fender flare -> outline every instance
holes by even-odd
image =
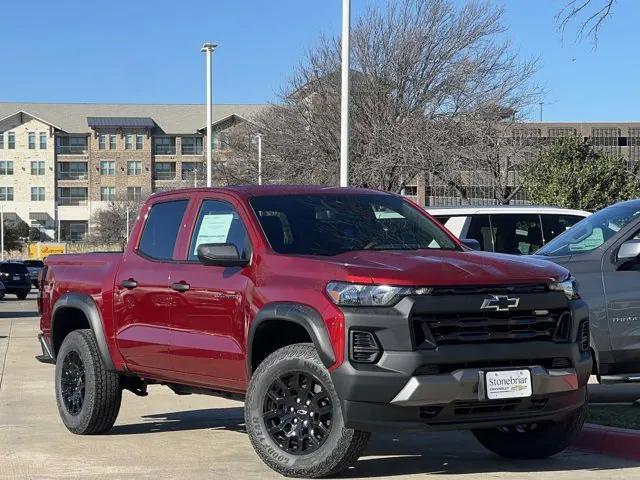
[[[72,293],[66,293],[57,300],[52,310],[51,319],[51,328],[52,336],[55,329],[56,315],[59,310],[66,308],[79,310],[85,315],[94,334],[98,348],[99,353],[102,359],[105,369],[109,371],[115,371],[115,369],[109,350],[99,309],[93,299],[88,294]],[[58,352],[53,352],[55,356]]]
[[[298,303],[290,302],[274,302],[265,305],[261,309],[255,316],[249,330],[247,340],[247,370],[251,376],[253,372],[252,365],[252,354],[254,338],[256,332],[260,325],[271,320],[276,320],[289,321],[297,324],[301,326],[305,329],[312,340],[320,358],[323,363],[327,368],[334,364],[336,359],[331,341],[323,319],[319,312],[310,306]]]

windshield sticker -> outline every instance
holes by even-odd
[[[570,244],[568,249],[572,252],[589,251],[596,249],[605,242],[603,231],[601,228],[594,228],[592,232],[588,237],[577,243]]]
[[[233,218],[233,213],[212,213],[204,216],[200,226],[194,248],[194,254],[197,254],[197,249],[200,244],[217,243],[226,243]]]

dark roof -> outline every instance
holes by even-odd
[[[90,128],[101,127],[128,127],[153,128],[155,125],[154,121],[149,117],[87,117],[87,123]]]

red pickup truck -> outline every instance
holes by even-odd
[[[41,361],[55,364],[56,399],[63,423],[76,434],[107,433],[117,418],[123,388],[144,396],[149,384],[164,384],[179,394],[202,393],[245,399],[246,430],[257,453],[272,469],[289,476],[319,477],[336,474],[355,462],[373,431],[470,429],[484,446],[506,458],[540,458],[555,454],[567,446],[584,422],[586,387],[592,363],[589,347],[588,311],[566,269],[545,261],[474,251],[464,245],[417,206],[397,195],[361,189],[279,186],[248,186],[213,189],[186,189],[152,195],[142,207],[125,252],[50,256],[40,277]]]

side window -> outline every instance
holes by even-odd
[[[138,249],[142,254],[157,260],[168,260],[172,259],[174,248],[184,213],[188,203],[186,199],[157,203],[152,206],[147,218],[139,244]]]
[[[481,214],[481,215],[472,215],[468,230],[465,237],[469,239],[474,239],[480,242],[480,248],[484,251],[493,251],[493,234],[489,217],[489,215]]]
[[[491,216],[492,225],[494,229],[495,241],[495,252],[522,255],[532,254],[543,245],[541,228],[539,216],[536,214],[508,214],[500,215],[496,214]]]
[[[434,217],[440,224],[444,226],[451,217],[452,216],[444,215],[435,215]]]
[[[583,219],[583,217],[572,215],[544,214],[541,215],[545,244],[557,236],[570,228],[579,221]]]
[[[251,254],[251,247],[247,233],[243,223],[238,214],[232,206],[225,202],[213,200],[205,200],[201,205],[193,235],[191,241],[188,258],[190,260],[197,260],[197,248],[200,244],[209,243],[231,243],[235,245],[242,259],[243,258],[249,258]]]

